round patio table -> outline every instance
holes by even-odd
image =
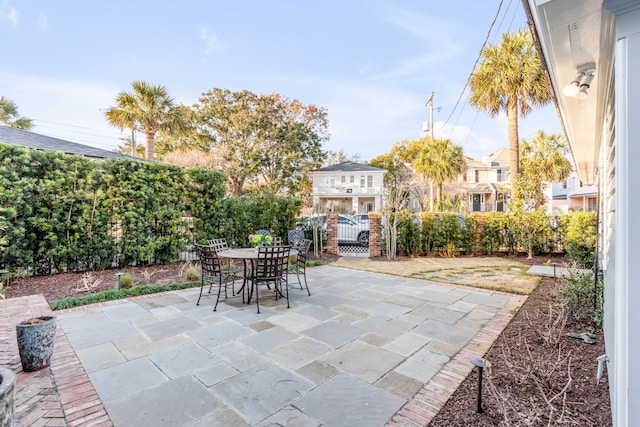
[[[258,259],[259,252],[254,249],[256,248],[239,248],[235,249],[228,249],[223,251],[219,251],[217,254],[220,258],[224,258],[238,260],[243,260],[244,271],[243,284],[239,291],[243,291],[243,302],[244,300],[244,291],[247,281],[252,282],[252,273],[255,261]],[[295,248],[290,249],[289,257],[297,256],[298,252]],[[251,289],[249,289],[247,302],[249,305],[251,298]]]

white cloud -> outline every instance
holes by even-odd
[[[38,17],[38,29],[42,31],[44,31],[47,29],[48,25],[48,20],[46,16],[44,14],[40,13]]]
[[[15,8],[10,6],[9,9],[9,11],[7,15],[13,26],[16,27],[18,24],[18,18],[19,12]]]
[[[225,49],[225,45],[221,43],[216,35],[207,28],[203,27],[200,30],[199,38],[205,42],[205,55],[207,56],[216,51],[221,51]]]
[[[490,136],[482,136],[475,130],[467,126],[446,124],[443,122],[436,122],[434,130],[436,139],[440,138],[449,139],[455,144],[463,147],[463,151],[465,155],[478,160],[487,155],[505,147],[506,146]]]

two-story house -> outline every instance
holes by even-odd
[[[585,185],[574,171],[565,181],[554,183],[552,185],[552,214],[564,213],[581,210],[586,211],[597,211],[597,185]]]
[[[323,210],[350,212],[358,214],[373,211],[381,211],[383,204],[383,198],[384,190],[383,183],[386,170],[354,162],[344,162],[324,167],[312,172],[312,197],[313,205]]]
[[[455,181],[451,181],[443,185],[443,192],[456,196],[467,202],[469,212],[490,212],[495,211],[502,212],[506,211],[510,191],[509,180],[509,150],[505,148],[483,158],[481,161],[466,157],[467,168],[466,173],[460,175]]]

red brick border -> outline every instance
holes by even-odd
[[[33,295],[0,301],[0,364],[16,372],[16,402],[15,423],[16,427],[39,426],[113,426],[111,421],[90,380],[68,340],[61,326],[57,327],[55,344],[50,367],[34,372],[23,372],[20,363],[16,338],[15,325],[25,318],[44,315],[55,315],[42,295]]]
[[[434,417],[464,380],[470,373],[474,367],[470,362],[471,358],[484,356],[491,346],[511,320],[517,311],[524,303],[527,297],[511,295],[507,303],[471,340],[464,348],[460,351],[436,374],[424,385],[420,391],[398,411],[386,425],[386,427],[427,427]]]

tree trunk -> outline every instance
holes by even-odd
[[[234,179],[235,178],[230,178],[229,180],[230,184],[230,188],[231,192],[234,197],[238,197],[242,195],[243,191],[244,179],[240,178]]]
[[[145,132],[146,137],[145,158],[148,161],[153,161],[155,156],[154,139],[155,141],[155,133],[151,132]]]
[[[433,212],[434,210],[434,202],[433,185],[433,181],[430,181],[429,186],[429,212]]]
[[[519,175],[519,151],[518,128],[518,122],[517,99],[510,98],[507,103],[508,132],[510,163],[510,182],[511,200],[513,200],[515,195],[517,179]]]

